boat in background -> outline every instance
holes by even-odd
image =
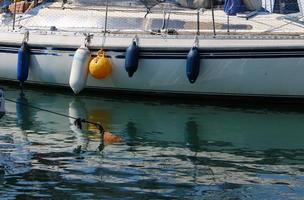
[[[114,1],[100,1],[98,5],[90,4],[88,0],[84,6],[81,1],[72,1],[68,2],[41,2],[35,7],[18,14],[10,15],[5,12],[1,14],[2,22],[0,26],[0,60],[5,61],[0,63],[0,81],[17,81],[40,85],[72,87],[76,94],[84,89],[92,89],[112,91],[143,92],[151,93],[208,96],[247,96],[270,97],[304,98],[304,29],[300,18],[304,15],[300,12],[291,14],[269,13],[264,9],[257,11],[256,15],[249,17],[228,16],[222,9],[190,9],[179,6],[175,3],[148,1]],[[90,60],[91,55],[95,59],[96,65],[91,68]],[[104,64],[112,70],[104,70]],[[91,75],[87,74],[90,68]]]

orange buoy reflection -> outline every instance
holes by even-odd
[[[123,141],[124,140],[120,137],[113,134],[108,131],[109,130],[110,122],[110,113],[105,110],[99,109],[95,109],[97,110],[89,111],[89,121],[97,122],[101,122],[103,127],[105,131],[104,136],[104,143],[106,144],[119,143]],[[88,130],[94,133],[99,133],[97,134],[93,134],[89,136],[92,139],[100,139],[100,135],[99,131],[95,125],[89,124],[88,126]]]
[[[120,137],[113,134],[109,132],[105,132],[104,135],[103,140],[104,138],[104,143],[106,144],[119,143],[123,141],[124,140]]]

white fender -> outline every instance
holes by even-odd
[[[88,48],[84,46],[80,46],[82,47],[78,48],[74,55],[73,61],[71,69],[70,77],[69,82],[70,87],[71,87],[75,94],[78,94],[86,85],[86,83],[88,75],[88,68],[91,56],[90,52]]]

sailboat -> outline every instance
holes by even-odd
[[[215,5],[211,0],[211,10],[200,7],[186,7],[177,1],[165,1],[161,0],[145,1],[98,1],[98,5],[95,1],[73,0],[60,2],[41,2],[29,9],[18,13],[16,9],[9,12],[4,8],[0,17],[2,21],[0,27],[0,81],[18,81],[22,83],[72,88],[76,94],[84,90],[95,90],[117,92],[155,93],[162,95],[176,95],[217,96],[221,97],[232,96],[304,98],[304,42],[302,16],[301,12],[289,14],[269,12],[269,8],[262,7],[269,4],[261,3],[254,16],[245,18],[237,15],[227,15],[222,6]]]

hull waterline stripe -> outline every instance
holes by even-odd
[[[297,58],[304,57],[304,50],[296,50],[288,49],[290,50],[276,49],[270,49],[268,50],[250,50],[246,51],[242,50],[231,50],[201,51],[200,55],[201,59],[223,59],[256,58],[280,58],[299,57]],[[160,50],[140,50],[140,58],[143,59],[186,59],[188,51],[182,51],[166,50],[168,51]],[[64,53],[69,53],[69,56],[73,56],[76,49],[54,48],[41,48],[31,47],[31,55],[41,55],[60,56]],[[0,53],[4,53],[17,54],[19,47],[15,46],[2,45],[0,48]],[[118,59],[125,59],[125,51],[117,50],[104,50],[108,51],[108,57],[114,57]],[[109,55],[111,52],[120,53],[119,55]],[[98,51],[93,49],[91,54],[95,55]]]

